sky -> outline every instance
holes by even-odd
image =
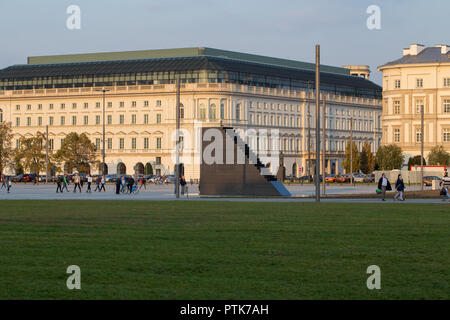
[[[376,70],[377,66],[401,57],[403,48],[415,43],[431,46],[438,44],[450,44],[450,20],[448,16],[450,9],[450,1],[445,0],[267,0],[82,0],[0,0],[0,69],[15,64],[24,64],[28,56],[117,51],[193,47],[208,47],[292,59],[314,63],[316,43],[321,46],[321,63],[336,66],[355,64],[369,65],[372,71],[371,80],[381,85],[381,73]],[[70,16],[66,9],[72,5],[78,5],[81,11],[80,29],[68,29],[66,22]],[[372,4],[380,7],[380,29],[369,29],[366,24],[371,15],[366,12]]]

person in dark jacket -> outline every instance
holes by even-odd
[[[404,201],[403,192],[404,194],[405,186],[401,174],[399,174],[395,186],[396,191],[397,189],[397,193],[394,197],[394,200],[397,200]]]
[[[116,181],[116,194],[120,194],[121,188],[121,179],[117,178]]]
[[[385,173],[383,173],[378,183],[378,189],[381,190],[381,199],[382,201],[386,201],[385,198],[386,191],[391,191],[392,189],[392,188],[389,181],[386,177]]]

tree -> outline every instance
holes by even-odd
[[[46,169],[46,165],[45,142],[45,136],[41,133],[39,131],[35,137],[27,138],[23,137],[18,141],[20,142],[19,147],[15,152],[15,157],[16,168],[22,167],[26,171],[34,173],[38,173]]]
[[[371,151],[371,146],[369,142],[365,140],[362,150],[360,154],[360,168],[363,173],[368,174],[373,172],[375,165],[375,158]]]
[[[12,165],[13,155],[13,150],[11,146],[12,135],[11,130],[11,122],[1,122],[0,125],[0,173],[3,173],[5,169]]]
[[[421,164],[421,158],[423,158],[419,155],[412,157],[409,158],[408,163],[408,168],[410,171],[411,166],[415,166],[416,165],[420,166]],[[426,165],[426,162],[424,157],[423,160],[423,165]]]
[[[352,160],[353,165],[352,166],[353,172],[355,172],[359,171],[360,167],[360,155],[357,146],[355,142],[352,142],[352,147],[353,151]],[[351,155],[350,148],[350,141],[348,141],[346,147],[345,154],[345,158],[343,162],[343,165],[347,173],[350,173],[350,159]]]
[[[432,148],[428,156],[429,163],[432,165],[442,165],[449,166],[450,164],[450,153],[449,153],[445,151],[443,146],[441,144],[440,146],[436,146]]]
[[[79,135],[77,133],[73,132],[67,135],[60,149],[54,154],[53,158],[60,166],[64,163],[66,170],[70,171],[77,169],[81,173],[90,173],[90,167],[99,165],[97,158],[96,150],[95,146],[84,133]]]
[[[398,146],[394,144],[384,146],[380,146],[376,154],[376,163],[380,170],[386,170],[401,169],[404,159],[403,152],[402,154],[402,149]]]

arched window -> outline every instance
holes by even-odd
[[[216,118],[216,105],[214,104],[210,104],[209,109],[209,119],[211,120],[215,120]]]

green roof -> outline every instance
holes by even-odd
[[[74,63],[83,62],[115,61],[161,58],[204,56],[220,57],[271,65],[287,67],[313,71],[315,70],[315,64],[293,60],[277,58],[259,55],[243,53],[204,47],[195,47],[191,48],[167,49],[114,52],[79,54],[40,56],[28,57],[28,65],[47,64]],[[345,75],[349,75],[349,70],[344,68],[321,65],[321,72],[331,73]]]

